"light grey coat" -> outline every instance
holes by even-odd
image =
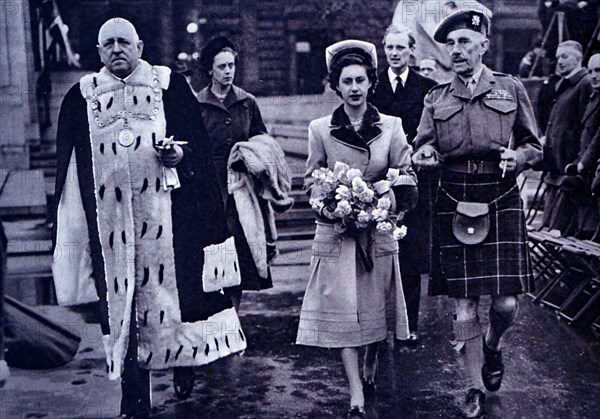
[[[312,252],[310,280],[306,291],[301,312],[297,343],[311,346],[332,347],[356,347],[385,339],[388,327],[393,329],[399,339],[405,339],[409,335],[404,297],[401,283],[398,256],[398,244],[391,233],[380,233],[372,229],[361,234],[359,240],[364,250],[371,241],[370,255],[374,262],[374,269],[366,271],[360,259],[356,257],[356,240],[337,233],[331,225],[318,220]],[[365,180],[372,182],[384,179],[389,168],[395,168],[416,180],[410,161],[411,148],[408,144],[399,118],[379,114],[374,107],[369,107],[358,133],[349,126],[349,120],[342,108],[338,108],[333,115],[312,121],[309,128],[309,152],[305,182],[306,187],[310,188],[312,181],[310,174],[319,167],[333,167],[337,161],[362,170]]]

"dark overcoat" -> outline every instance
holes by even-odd
[[[591,97],[591,98],[582,120],[583,127],[580,150],[580,157],[579,161],[583,164],[584,170],[593,173],[597,164],[597,161],[600,157],[600,142],[599,138],[600,132],[600,92],[595,90]]]
[[[262,278],[259,274],[256,267],[241,225],[234,200],[227,190],[227,162],[233,145],[238,142],[245,141],[254,136],[267,133],[267,130],[262,119],[255,97],[236,86],[232,86],[223,102],[216,98],[208,86],[197,95],[200,106],[202,118],[208,132],[209,146],[219,182],[222,197],[226,206],[227,222],[236,242],[236,248],[241,267],[242,277],[241,289],[255,290],[270,288],[272,284],[270,272],[267,278]]]
[[[566,166],[576,160],[580,149],[580,143],[583,126],[582,121],[593,90],[586,69],[582,69],[570,77],[561,79],[558,83],[556,101],[550,114],[546,132],[546,142],[544,148],[544,163],[545,169],[552,173],[563,174]]]
[[[410,146],[417,133],[417,129],[424,107],[423,99],[430,89],[437,84],[434,80],[430,79],[419,74],[413,70],[409,69],[405,85],[401,95],[396,96],[390,83],[387,70],[380,73],[378,77],[378,83],[371,98],[369,100],[381,113],[402,118],[403,128]]]
[[[406,214],[405,223],[408,230],[407,235],[400,244],[402,257],[408,262],[402,265],[403,272],[410,266],[417,274],[429,272],[431,221],[432,217],[431,210],[437,187],[437,173],[429,172],[418,172],[418,190],[419,198],[416,208]],[[424,98],[428,91],[437,84],[434,80],[425,77],[410,69],[401,95],[395,95],[390,82],[387,70],[380,73],[377,86],[370,101],[381,113],[401,118],[403,127],[409,144],[413,143],[424,106]]]

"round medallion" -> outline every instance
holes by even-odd
[[[125,147],[129,147],[130,146],[134,143],[135,139],[135,138],[134,134],[132,130],[127,128],[123,128],[119,133],[118,136],[118,140],[119,144]]]

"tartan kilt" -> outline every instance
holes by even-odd
[[[502,179],[500,174],[468,174],[446,171],[442,175],[440,187],[434,209],[434,231],[432,267],[430,291],[431,296],[443,294],[456,298],[460,298],[484,295],[515,295],[534,290],[533,277],[528,247],[525,220],[520,194],[513,176]],[[452,231],[452,223],[457,205],[457,201],[463,201],[491,203],[489,207],[490,227],[489,234],[482,243],[475,245],[464,245],[457,240]]]

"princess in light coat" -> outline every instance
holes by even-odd
[[[351,406],[349,417],[364,417],[364,398],[373,393],[376,368],[378,343],[386,338],[389,327],[399,339],[406,339],[409,333],[403,292],[400,277],[397,242],[391,232],[379,232],[374,227],[362,232],[355,239],[337,232],[326,218],[318,216],[316,233],[312,250],[311,272],[301,311],[297,344],[331,348],[342,348],[342,358],[350,384]],[[324,167],[333,168],[336,162],[342,162],[362,171],[365,180],[372,183],[385,179],[389,169],[399,169],[402,186],[393,186],[390,196],[396,211],[407,210],[416,204],[416,177],[411,167],[410,157],[412,149],[407,143],[400,119],[381,114],[365,100],[376,84],[376,57],[374,45],[361,41],[343,41],[328,47],[326,54],[331,86],[343,100],[343,104],[329,116],[312,121],[309,128],[309,151],[304,185],[309,191],[312,184],[312,171]],[[368,270],[357,256],[357,244],[366,249],[374,263],[373,270]],[[367,345],[362,382],[359,375],[358,347]]]

